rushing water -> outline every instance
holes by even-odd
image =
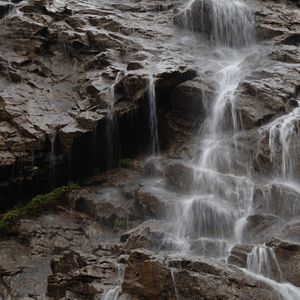
[[[122,77],[122,73],[120,72],[119,72],[116,77],[115,82],[109,89],[109,101],[107,109],[107,127],[106,131],[107,149],[107,158],[108,156],[107,168],[109,169],[113,168],[119,155],[120,151],[120,147],[118,126],[118,122],[116,114],[114,104],[115,106],[115,89],[117,84],[118,84]]]
[[[201,240],[205,250],[205,242],[214,243],[219,253],[202,251],[210,256],[226,255],[223,244],[225,240],[229,249],[231,245],[244,242],[244,233],[248,223],[247,218],[253,211],[253,202],[255,183],[247,166],[243,166],[245,171],[243,177],[236,171],[235,160],[238,155],[238,137],[241,132],[240,116],[236,107],[235,92],[239,84],[251,71],[245,59],[257,51],[257,39],[253,17],[244,2],[236,0],[189,1],[184,14],[184,27],[189,30],[197,30],[206,35],[211,43],[212,53],[218,53],[217,58],[210,58],[211,68],[215,73],[214,77],[216,82],[216,95],[207,110],[207,116],[201,128],[198,140],[198,150],[196,156],[189,162],[181,162],[188,168],[193,169],[194,181],[191,193],[176,201],[175,208],[169,211],[168,220],[174,224],[173,250],[193,253],[193,248],[196,243],[199,252]],[[293,177],[293,166],[300,155],[291,155],[291,150],[300,148],[298,144],[300,108],[296,108],[289,114],[281,117],[259,130],[263,133],[267,133],[269,137],[270,159],[274,160],[279,146],[281,153],[281,172],[282,180],[288,185]],[[253,252],[248,255],[246,272],[272,286],[282,300],[300,299],[300,289],[288,283],[284,283],[281,271],[274,250],[264,245],[253,247]],[[207,19],[212,20],[209,33],[206,26]]]
[[[158,131],[157,111],[156,104],[155,83],[155,81],[153,76],[150,72],[149,79],[149,86],[148,95],[149,103],[149,107],[150,119],[149,117],[150,123],[150,153],[153,154],[158,153],[160,148],[159,146]]]
[[[216,96],[208,109],[208,113],[200,134],[198,145],[199,150],[197,156],[187,165],[194,170],[194,182],[192,194],[178,203],[175,210],[169,218],[175,221],[175,230],[177,237],[185,239],[186,241],[201,237],[224,239],[235,241],[239,240],[242,233],[240,229],[246,217],[250,214],[254,183],[248,178],[237,176],[232,165],[232,152],[237,151],[235,138],[239,131],[239,117],[235,103],[235,91],[240,81],[251,72],[243,61],[256,50],[256,34],[252,15],[243,3],[234,0],[226,1],[206,1],[202,1],[202,16],[205,20],[204,11],[209,11],[210,19],[213,20],[210,33],[213,51],[219,53],[218,58],[212,59],[210,67],[218,70],[214,73],[217,85]],[[187,11],[193,9],[194,0],[187,5]],[[208,5],[212,5],[208,9],[203,7]],[[190,13],[185,13],[187,19]],[[235,239],[233,232],[237,235]]]
[[[284,179],[282,180],[292,180],[295,171],[294,166],[297,165],[299,158],[300,140],[299,142],[300,126],[300,107],[297,107],[289,114],[281,117],[275,120],[271,123],[263,127],[260,131],[261,135],[268,133],[269,137],[270,161],[272,162],[276,160],[276,156],[277,152],[281,152],[281,155],[279,163],[281,163],[281,174],[276,174]]]
[[[118,297],[121,291],[121,286],[118,286],[113,289],[106,290],[103,294],[100,300],[117,300]]]

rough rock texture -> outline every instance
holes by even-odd
[[[100,298],[105,290],[110,288],[120,283],[120,278],[122,275],[122,268],[119,268],[118,263],[108,254],[100,256],[100,257],[76,251],[65,251],[59,259],[52,260],[51,265],[52,275],[48,276],[47,296],[48,296],[56,300],[61,299],[66,296],[80,299],[84,296],[84,299],[93,299]]]
[[[299,265],[300,255],[299,257],[300,243],[294,243],[275,238],[267,242],[266,241],[266,245],[274,250],[283,278],[289,282],[297,286],[300,286],[299,270],[300,264]]]
[[[197,76],[194,65],[188,65],[183,57],[170,55],[171,51],[163,42],[162,31],[167,37],[175,31],[165,20],[170,18],[169,10],[175,6],[177,2],[170,4],[137,3],[119,4],[109,2],[88,4],[76,1],[56,1],[54,5],[43,1],[27,0],[16,3],[2,3],[0,11],[1,18],[5,18],[5,22],[1,22],[0,85],[0,174],[2,182],[1,187],[1,200],[3,204],[9,206],[6,201],[22,192],[35,193],[51,188],[68,180],[92,173],[95,168],[103,170],[111,166],[115,166],[122,157],[131,157],[142,150],[147,150],[149,143],[148,138],[150,130],[148,108],[149,73],[152,73],[157,82],[157,95],[159,106],[163,108],[159,118],[159,132],[165,148],[174,145],[179,137],[185,136],[179,127],[182,122],[179,115],[174,122],[168,95],[176,86]],[[106,133],[109,122],[107,115],[110,109],[109,102],[114,106],[114,112],[118,120],[114,134],[120,150],[114,151],[109,163],[107,152],[109,147]],[[162,10],[160,28],[150,28],[153,17],[153,9]],[[160,69],[152,70],[153,61],[160,62]],[[12,173],[12,180],[8,181],[6,176]],[[160,55],[161,47],[166,50]],[[146,23],[141,25],[140,18]],[[30,182],[40,183],[35,185]]]
[[[276,238],[273,238],[265,243],[266,250],[268,251],[268,247],[272,248],[276,257],[276,262],[273,257],[269,251],[268,258],[268,262],[261,260],[260,263],[265,268],[267,263],[271,269],[272,276],[278,280],[284,280],[290,282],[295,285],[299,287],[299,250],[300,244]],[[228,263],[243,268],[247,267],[247,260],[253,249],[255,245],[237,245],[232,248],[229,258],[228,256]],[[280,270],[281,271],[277,270],[279,265]],[[262,259],[262,256],[259,258]]]
[[[149,220],[123,234],[120,239],[123,243],[122,248],[130,250],[135,249],[141,248],[152,249],[160,249],[167,235],[171,232],[173,228],[173,224],[167,223],[165,221]]]
[[[254,13],[259,43],[252,54],[238,63],[245,78],[240,78],[232,103],[225,108],[230,115],[221,125],[224,135],[218,144],[212,146],[212,166],[197,169],[206,133],[202,123],[212,111],[212,102],[219,94],[220,74],[227,51],[213,47],[219,43],[244,51],[236,38],[226,41],[222,35],[218,41],[211,21],[213,4],[210,0],[146,1],[127,0],[103,1],[17,1],[0,3],[1,34],[0,51],[0,207],[5,210],[12,198],[21,200],[72,179],[96,173],[84,182],[85,188],[68,196],[71,209],[62,208],[34,219],[24,218],[13,231],[18,240],[0,242],[0,298],[5,299],[42,300],[46,293],[56,299],[99,299],[107,289],[113,288],[122,300],[156,299],[279,299],[278,294],[267,283],[223,262],[198,256],[227,257],[227,243],[222,239],[241,237],[242,242],[256,245],[235,245],[227,262],[246,268],[248,255],[255,249],[274,251],[282,274],[281,278],[273,256],[271,260],[272,278],[279,281],[283,278],[299,287],[299,189],[290,181],[300,179],[298,106],[300,86],[299,72],[300,12],[298,1],[246,1]],[[103,174],[101,171],[117,166],[121,158],[132,158],[138,153],[150,153],[151,134],[149,103],[155,91],[156,97],[158,132],[161,148],[160,157],[136,158],[124,168]],[[282,125],[288,115],[295,113],[290,129],[294,134],[283,140]],[[184,250],[196,256],[170,256],[146,252],[146,248],[174,253]],[[121,291],[117,268],[128,263]],[[244,129],[233,137],[232,115],[238,119],[235,130]],[[156,87],[149,91],[151,77]],[[247,11],[245,17],[253,18]],[[178,226],[184,220],[183,229]],[[230,2],[218,1],[222,5]]]
[[[125,271],[125,275],[122,287],[123,292],[129,294],[137,299],[167,299],[171,298],[190,299],[197,299],[201,298],[210,299],[216,299],[220,298],[231,299],[279,299],[277,293],[269,286],[265,283],[244,274],[242,271],[218,261],[190,256],[172,257],[173,256],[156,255],[149,252],[135,251],[130,256],[128,262],[128,266]]]
[[[62,253],[64,251],[70,249],[81,249],[86,251],[90,251],[99,244],[99,238],[107,233],[107,228],[105,228],[86,215],[72,210],[64,209],[60,212],[43,214],[35,220],[27,219],[22,219],[17,226],[18,238],[19,242],[28,247],[31,255],[48,256]]]

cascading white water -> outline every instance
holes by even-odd
[[[220,1],[212,0],[191,0],[187,5],[185,10],[183,13],[183,27],[191,31],[197,30],[198,31],[205,35],[209,35],[212,42],[218,46],[222,46],[234,48],[241,48],[248,47],[254,44],[257,39],[256,35],[254,18],[252,14],[244,3],[238,0],[218,0]]]
[[[117,117],[115,113],[115,90],[116,84],[120,81],[122,77],[122,73],[120,72],[116,75],[115,83],[109,88],[110,98],[107,109],[107,127],[106,131],[107,149],[107,153],[108,159],[107,168],[110,169],[114,167],[115,160],[118,155],[120,150],[118,128],[118,122]]]
[[[261,133],[262,135],[266,130],[269,134],[269,141],[270,157],[271,163],[276,157],[276,153],[279,147],[281,151],[281,162],[282,166],[281,175],[284,180],[293,180],[294,167],[299,161],[299,155],[300,143],[299,139],[300,133],[300,107],[296,107],[290,114],[282,116],[271,123],[267,125],[262,128]],[[298,101],[298,105],[300,104]]]
[[[264,277],[278,281],[282,281],[282,274],[274,251],[272,248],[265,246],[267,245],[263,245],[261,246],[255,246],[252,251],[248,256],[247,261],[247,269],[254,273],[259,275],[263,275]]]
[[[151,154],[159,153],[159,149],[158,130],[157,112],[156,103],[155,82],[152,72],[151,74],[150,72],[149,79],[149,87],[148,94],[149,102],[150,122],[150,150]]]
[[[300,288],[296,287],[289,283],[284,283],[283,277],[274,251],[273,249],[264,245],[259,246],[255,246],[250,254],[248,254],[247,263],[247,270],[244,270],[246,273],[260,280],[265,282],[273,287],[276,292],[281,300],[296,300],[300,299]]]
[[[57,136],[57,132],[55,132],[52,137],[49,138],[51,144],[51,148],[49,158],[50,166],[50,170],[48,182],[48,187],[50,190],[54,189],[56,185],[55,178],[55,158],[56,160],[55,153],[55,141]]]
[[[118,297],[121,291],[121,286],[117,286],[116,288],[107,290],[104,292],[100,300],[117,300]]]
[[[236,147],[235,136],[239,131],[239,117],[235,105],[235,91],[240,81],[251,72],[244,63],[245,58],[251,54],[255,48],[256,35],[253,17],[245,5],[239,1],[231,0],[219,0],[205,1],[200,2],[202,13],[202,17],[205,18],[204,13],[208,13],[211,20],[211,38],[214,42],[214,52],[218,54],[218,58],[211,59],[212,69],[217,67],[215,78],[217,85],[216,95],[208,110],[208,114],[201,131],[199,138],[199,149],[198,154],[190,164],[194,171],[194,188],[191,196],[179,202],[173,215],[169,218],[175,220],[175,230],[178,236],[185,239],[204,237],[220,238],[230,240],[234,238],[233,234],[243,232],[234,225],[244,225],[238,220],[245,220],[246,216],[250,214],[254,183],[249,179],[242,177],[236,176],[232,163],[233,151],[237,151]],[[187,10],[193,8],[194,0],[188,4]]]

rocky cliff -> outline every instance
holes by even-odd
[[[126,300],[149,299],[276,299],[292,300],[300,297],[299,261],[300,249],[300,194],[299,125],[300,61],[298,56],[300,36],[300,10],[298,1],[257,1],[173,0],[151,1],[133,0],[119,1],[23,0],[0,3],[0,206],[4,210],[27,198],[73,180],[81,179],[84,187],[68,194],[69,207],[60,206],[37,217],[21,219],[10,234],[17,238],[0,242],[0,299],[79,299]],[[126,167],[114,169],[122,158],[133,158]],[[91,174],[111,169],[108,173]]]

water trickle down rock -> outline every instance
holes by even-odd
[[[158,127],[157,114],[156,101],[155,84],[155,80],[152,73],[150,73],[149,78],[149,88],[148,92],[149,106],[150,119],[149,117],[150,124],[150,153],[153,155],[159,153],[160,148],[159,144],[158,133]]]

